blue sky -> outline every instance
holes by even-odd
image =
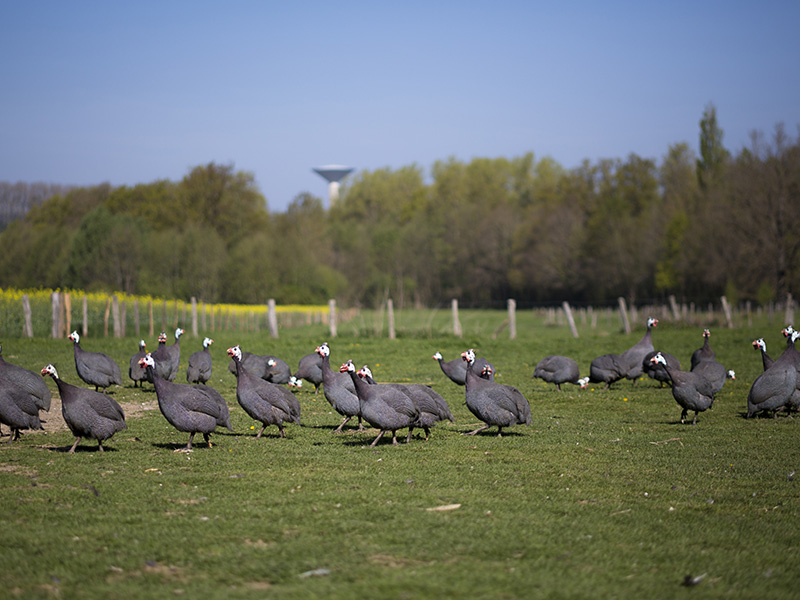
[[[90,185],[107,182],[117,185],[181,179],[192,167],[214,161],[252,172],[272,211],[282,211],[301,191],[327,198],[327,183],[310,168],[333,163],[371,170],[418,165],[427,172],[436,160],[484,157],[550,156],[567,168],[577,167],[583,159],[624,158],[633,153],[660,161],[673,143],[686,142],[697,152],[699,121],[708,102],[715,104],[726,147],[735,152],[748,145],[750,131],[759,130],[769,136],[780,121],[794,137],[800,124],[800,2],[675,1],[671,2],[509,1],[297,2],[224,1],[50,1],[0,2],[0,180]]]

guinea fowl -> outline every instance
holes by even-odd
[[[266,358],[266,367],[264,379],[275,384],[286,384],[290,382],[292,376],[290,368],[286,362],[279,358],[271,355],[268,355],[263,358]]]
[[[54,365],[48,364],[40,371],[43,377],[48,375],[53,378],[58,388],[61,401],[63,418],[70,430],[76,438],[68,453],[72,454],[83,437],[96,440],[100,451],[104,451],[102,443],[113,436],[117,432],[127,428],[123,411],[119,404],[104,393],[71,385],[60,379]]]
[[[162,331],[158,337],[158,347],[151,355],[154,361],[155,365],[154,371],[163,379],[170,381],[169,377],[171,372],[171,361],[168,349],[166,345],[167,339],[167,334]],[[146,381],[153,383],[148,370],[144,369]]]
[[[704,329],[702,334],[704,341],[702,346],[693,352],[691,359],[691,369],[693,370],[699,362],[706,360],[714,360],[716,355],[714,351],[710,346],[709,340],[710,340],[710,329]]]
[[[144,340],[140,340],[138,347],[139,351],[132,356],[129,363],[129,377],[134,383],[134,387],[141,386],[143,381],[146,381],[146,376],[144,370],[139,366],[139,362],[146,354],[146,344]]]
[[[664,366],[660,363],[655,363],[650,360],[658,353],[654,351],[647,354],[643,360],[642,366],[644,374],[653,379],[660,382],[662,388],[666,382],[671,385],[671,380]],[[672,355],[662,351],[661,354],[672,368],[677,370],[681,369],[680,361]]]
[[[431,357],[438,362],[443,373],[456,384],[461,385],[465,385],[467,366],[465,362],[461,357],[448,361],[444,361],[440,352],[437,352]],[[484,367],[490,363],[484,358],[477,358],[475,361],[475,373],[481,373]]]
[[[609,389],[613,383],[625,377],[627,370],[619,355],[611,353],[596,358],[591,362],[590,367],[589,381],[593,383],[598,383],[603,382],[606,384],[604,389]]]
[[[39,408],[35,401],[35,397],[13,382],[0,376],[0,423],[7,425],[11,428],[8,443],[20,438],[20,431],[26,429],[42,429],[39,417]]]
[[[241,360],[242,352],[238,345],[228,349],[227,353],[235,363],[237,370],[237,386],[236,390],[238,402],[250,417],[262,423],[262,427],[255,439],[260,438],[267,426],[274,425],[278,427],[281,439],[287,437],[282,423],[289,421],[300,424],[300,405],[292,393],[279,385],[274,384],[248,372]]]
[[[167,379],[171,382],[174,381],[179,370],[180,360],[180,337],[186,332],[181,328],[176,328],[174,335],[175,336],[175,340],[173,344],[165,347],[168,356],[169,372]]]
[[[392,432],[392,444],[397,445],[396,433],[398,429],[409,428],[408,440],[418,422],[420,415],[419,408],[410,396],[399,388],[391,385],[381,384],[369,384],[365,379],[367,373],[362,370],[357,373],[351,359],[340,367],[340,372],[349,374],[356,390],[359,400],[361,417],[374,427],[381,431],[369,447],[374,447],[388,430]]]
[[[534,369],[533,378],[539,378],[548,383],[554,383],[559,392],[561,390],[561,383],[571,383],[579,386],[584,389],[588,383],[589,378],[580,378],[578,365],[576,361],[569,357],[554,355],[549,355],[538,362]]]
[[[429,440],[430,429],[435,426],[436,422],[446,420],[455,421],[446,400],[428,385],[420,384],[395,384],[391,383],[385,385],[392,385],[399,388],[413,399],[421,413],[416,425],[425,431],[425,440]],[[370,384],[376,384],[368,367],[364,366],[361,370],[365,376],[365,380]]]
[[[708,381],[711,386],[712,397],[715,397],[721,390],[724,384],[727,379],[735,379],[735,372],[732,370],[728,370],[720,363],[715,360],[702,360],[690,371],[702,376]]]
[[[179,431],[191,433],[186,447],[175,450],[177,452],[192,452],[192,442],[196,433],[202,433],[205,441],[211,447],[209,435],[218,425],[233,431],[230,421],[229,408],[220,394],[211,386],[173,383],[160,376],[155,369],[156,364],[151,354],[147,354],[140,362],[140,366],[149,372],[149,377],[153,380],[160,410],[168,422]]]
[[[684,423],[689,410],[693,410],[695,414],[692,424],[696,425],[698,413],[709,409],[714,401],[711,384],[699,373],[683,371],[673,368],[666,360],[662,354],[658,351],[650,361],[662,364],[672,380],[672,395],[682,409],[680,420]]]
[[[761,351],[763,370],[765,371],[774,364],[774,360],[767,354],[766,344],[763,338],[758,338],[752,342],[754,349]]]
[[[0,346],[0,377],[10,382],[15,384],[29,394],[39,410],[46,412],[50,410],[51,402],[51,392],[44,380],[36,373],[15,364],[5,361],[2,356],[2,346]]]
[[[465,381],[465,395],[467,408],[480,420],[486,424],[464,435],[474,435],[493,426],[498,426],[498,437],[502,437],[502,428],[518,424],[531,425],[531,411],[529,402],[518,389],[508,385],[499,384],[481,377],[474,371],[475,355],[474,350],[470,349],[461,354],[467,365],[467,373]],[[491,367],[487,365],[482,370],[491,372]]]
[[[793,399],[797,392],[798,374],[794,356],[797,352],[794,345],[799,334],[793,331],[789,337],[787,347],[771,366],[760,374],[753,383],[749,391],[747,401],[748,410],[747,417],[751,417],[758,413],[770,410],[775,418],[779,410],[785,409],[792,405]]]
[[[298,368],[294,374],[295,381],[303,379],[312,383],[315,387],[315,394],[317,394],[320,386],[323,382],[322,369],[322,357],[316,352],[304,356],[299,360]]]
[[[74,342],[74,357],[77,374],[84,382],[90,385],[95,385],[95,392],[102,388],[103,392],[113,384],[122,385],[121,372],[119,365],[110,357],[104,353],[84,351],[80,345],[80,337],[76,330],[67,337]]]
[[[333,433],[340,433],[344,427],[354,416],[358,418],[358,430],[363,431],[364,427],[361,419],[359,398],[353,381],[349,374],[331,370],[330,364],[330,348],[326,342],[316,348],[316,352],[321,358],[321,368],[323,380],[323,391],[326,398],[336,412],[343,416],[343,420]]]
[[[268,364],[267,366],[268,357],[260,356],[246,351],[242,351],[241,363],[242,363],[250,374],[265,379],[267,374]],[[232,374],[236,375],[237,371],[236,362],[232,360],[228,364],[228,369]]]
[[[619,355],[621,361],[625,368],[624,377],[635,381],[643,374],[643,369],[642,365],[644,357],[649,353],[655,350],[652,341],[651,334],[652,328],[656,327],[658,323],[657,319],[650,317],[647,322],[647,330],[643,337],[634,345]]]
[[[205,337],[202,344],[204,349],[194,352],[189,358],[186,375],[187,382],[204,384],[211,378],[212,368],[212,360],[209,347],[213,343],[213,339]]]

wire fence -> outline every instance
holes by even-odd
[[[277,305],[272,301],[264,305],[209,304],[194,299],[188,301],[122,294],[89,293],[75,290],[30,290],[0,289],[0,335],[4,338],[27,337],[64,337],[75,329],[85,337],[105,337],[150,336],[180,327],[194,334],[221,331],[263,331],[276,337],[279,329],[319,324],[329,327],[337,320],[351,318],[349,310],[338,312],[333,302],[326,306]]]

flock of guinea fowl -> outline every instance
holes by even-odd
[[[337,433],[355,416],[359,431],[364,430],[363,421],[380,431],[369,446],[375,446],[388,431],[396,445],[398,430],[407,429],[409,441],[415,428],[424,430],[426,440],[437,421],[454,420],[446,401],[428,385],[376,383],[367,365],[357,370],[352,360],[332,369],[328,343],[323,343],[312,353],[302,358],[293,376],[287,364],[277,357],[250,354],[235,346],[226,350],[232,361],[229,368],[237,377],[236,399],[247,414],[262,425],[257,437],[274,424],[285,438],[284,423],[300,423],[300,404],[288,387],[301,387],[303,379],[314,384],[316,394],[321,386],[327,400],[343,419],[333,431]],[[103,452],[103,442],[127,427],[123,410],[105,391],[112,385],[123,385],[119,365],[105,353],[84,351],[77,331],[68,336],[74,346],[75,367],[79,378],[96,389],[75,386],[62,380],[53,364],[46,365],[39,375],[4,360],[0,348],[0,423],[10,426],[9,443],[19,438],[21,430],[42,428],[39,413],[50,409],[51,395],[43,377],[52,376],[59,392],[64,421],[76,438],[68,453],[73,453],[82,439],[94,439]],[[620,354],[607,354],[592,360],[588,377],[580,378],[577,362],[566,356],[549,355],[537,363],[533,376],[559,387],[566,382],[586,387],[589,382],[606,384],[606,388],[623,378],[635,380],[644,374],[671,386],[672,395],[680,407],[682,424],[692,410],[695,424],[699,413],[709,409],[726,380],[736,375],[718,362],[709,342],[710,331],[703,330],[704,345],[691,356],[691,370],[684,372],[675,356],[655,350],[650,333],[659,321],[650,317],[643,339]],[[166,333],[160,334],[158,350],[148,354],[143,340],[130,360],[129,375],[135,386],[148,382],[154,385],[161,413],[175,429],[190,434],[187,445],[175,451],[191,452],[194,436],[200,432],[210,447],[209,435],[219,426],[232,430],[228,405],[219,392],[207,384],[211,376],[210,338],[203,339],[203,349],[190,355],[184,384],[174,382],[179,369],[181,328],[177,328],[174,343],[168,346]],[[454,360],[445,362],[438,351],[434,356],[446,376],[465,389],[466,406],[484,425],[464,435],[472,435],[495,426],[500,437],[504,428],[531,423],[530,403],[516,387],[495,382],[493,365],[470,349]],[[788,345],[778,359],[769,358],[763,338],[752,342],[755,349],[761,351],[764,369],[749,390],[746,416],[800,409],[800,353],[794,346],[800,334],[788,325],[783,331]]]

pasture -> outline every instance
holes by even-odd
[[[493,336],[506,313],[462,311],[463,339],[447,334],[449,313],[403,311],[397,314],[398,340],[376,336],[376,315],[369,312],[342,326],[334,340],[320,324],[283,331],[276,341],[263,334],[213,333],[214,385],[228,401],[235,433],[217,429],[209,449],[198,435],[192,454],[174,453],[189,437],[173,429],[158,411],[152,386],[134,390],[126,376],[129,357],[136,351],[137,339],[84,338],[83,349],[107,352],[121,365],[126,384],[111,393],[128,413],[128,429],[115,435],[100,454],[94,441],[83,441],[73,456],[65,454],[74,439],[67,430],[54,431],[55,414],[46,433],[28,433],[12,444],[0,443],[0,505],[3,517],[0,588],[4,597],[37,598],[382,598],[545,598],[685,597],[790,598],[798,587],[800,453],[797,417],[744,419],[747,390],[763,367],[751,340],[763,335],[774,358],[785,348],[779,318],[732,330],[711,323],[711,342],[719,361],[736,371],[737,379],[726,383],[712,409],[700,414],[697,426],[679,423],[680,410],[668,389],[651,380],[620,381],[609,390],[566,385],[563,392],[530,377],[535,363],[549,353],[572,356],[586,375],[591,358],[630,347],[644,335],[643,314],[630,336],[602,318],[597,327],[579,326],[581,339],[520,311],[517,340]],[[368,448],[377,431],[330,434],[341,419],[307,382],[299,394],[303,426],[288,424],[286,440],[272,427],[257,441],[255,424],[237,404],[225,349],[237,343],[250,352],[278,355],[292,366],[322,341],[330,342],[333,365],[352,358],[357,365],[369,364],[377,381],[430,383],[449,403],[456,423],[439,423],[430,436],[393,446],[387,438]],[[510,428],[499,439],[494,428],[473,437],[462,436],[478,424],[464,405],[464,389],[447,380],[431,356],[438,349],[447,361],[471,346],[496,365],[497,381],[518,387],[532,404],[532,426]],[[3,358],[36,371],[53,361],[65,381],[78,384],[69,340],[3,339]],[[654,345],[678,357],[685,369],[707,323],[680,327],[663,320],[653,334]],[[183,336],[180,382],[190,353],[200,348],[200,340]]]

